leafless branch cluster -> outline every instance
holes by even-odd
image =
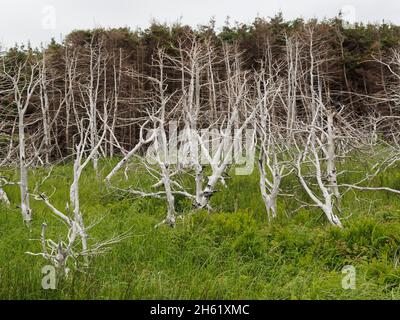
[[[57,72],[50,68],[47,53],[18,55],[0,59],[0,95],[2,106],[0,113],[0,165],[18,168],[18,182],[0,178],[0,201],[10,206],[5,187],[15,183],[20,189],[20,207],[24,223],[30,227],[34,216],[29,199],[43,202],[54,215],[67,225],[67,237],[57,242],[46,237],[47,224],[43,224],[41,236],[42,252],[32,254],[44,257],[66,273],[68,261],[101,253],[110,245],[124,239],[124,235],[96,244],[88,244],[88,230],[83,221],[79,189],[82,172],[91,163],[98,179],[100,160],[120,156],[120,160],[107,174],[104,180],[107,186],[120,193],[128,193],[134,196],[165,199],[167,207],[165,218],[160,224],[176,225],[176,197],[183,197],[191,201],[194,210],[212,210],[212,197],[221,187],[229,189],[230,174],[250,174],[255,161],[258,166],[260,194],[270,222],[279,214],[279,197],[287,195],[281,181],[294,174],[307,201],[299,200],[294,189],[289,192],[300,204],[318,207],[333,226],[342,227],[342,194],[349,189],[400,192],[386,186],[364,186],[371,178],[400,160],[400,138],[399,133],[400,51],[394,51],[388,60],[374,59],[390,71],[385,96],[368,97],[365,104],[374,99],[391,104],[393,113],[384,115],[371,107],[367,117],[358,117],[344,105],[337,103],[334,76],[327,71],[328,64],[335,63],[323,38],[310,24],[303,35],[286,34],[282,57],[276,58],[268,43],[258,69],[244,69],[243,55],[238,45],[223,42],[218,47],[209,40],[191,36],[171,47],[159,46],[148,68],[151,72],[143,72],[135,66],[123,64],[125,57],[122,51],[108,51],[102,40],[94,37],[79,50],[66,47],[64,54],[64,69]],[[73,158],[73,180],[71,184],[67,209],[63,211],[56,208],[46,194],[30,189],[28,169],[37,166],[44,167]],[[338,170],[338,165],[350,157],[375,155],[377,149],[382,150],[370,174],[366,172],[361,180],[346,184],[340,180],[347,172]],[[134,185],[122,187],[119,173],[125,168],[125,176],[129,176],[128,166],[135,167]],[[136,113],[120,115],[129,104],[137,107]],[[127,93],[125,87],[135,83],[137,97]],[[50,98],[58,101],[56,108],[49,102]],[[134,132],[129,132],[132,124],[138,129]],[[118,132],[128,137],[129,145]],[[63,153],[62,148],[68,149],[68,156]],[[53,85],[59,82],[65,87]]]

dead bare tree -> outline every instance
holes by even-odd
[[[80,125],[79,136],[79,141],[75,148],[75,157],[73,167],[73,180],[70,186],[69,201],[67,204],[66,212],[63,212],[54,206],[47,195],[43,193],[33,194],[34,199],[41,201],[46,205],[55,216],[66,224],[68,228],[67,237],[66,241],[62,240],[57,242],[46,238],[46,232],[47,224],[43,223],[41,237],[42,252],[38,253],[27,252],[28,254],[41,256],[52,263],[52,264],[66,276],[69,270],[68,260],[73,259],[75,266],[79,266],[79,258],[84,258],[84,265],[88,265],[88,257],[100,254],[106,251],[110,245],[122,240],[126,235],[118,236],[100,243],[88,244],[88,228],[84,223],[81,207],[79,188],[80,184],[80,179],[83,171],[92,160],[102,143],[107,131],[103,129],[103,134],[98,140],[93,149],[90,143],[91,130],[87,124],[90,120],[85,122],[82,118]],[[103,125],[106,125],[107,118],[103,118]]]
[[[398,129],[400,125],[400,116],[396,114],[398,112],[400,104],[400,88],[399,84],[400,78],[400,49],[393,49],[390,57],[382,58],[382,56],[378,58],[372,57],[374,61],[384,66],[389,72],[390,76],[388,77],[383,96],[378,93],[374,99],[391,105],[389,116],[375,110],[369,113],[368,117],[359,122],[359,126],[363,127],[364,133],[363,145],[368,149],[367,157],[375,162],[372,166],[372,172],[365,172],[364,177],[360,180],[351,184],[341,184],[338,186],[363,191],[385,191],[400,194],[399,190],[385,186],[365,186],[365,183],[369,181],[381,173],[399,163],[400,159],[400,135]],[[361,129],[359,129],[356,135],[360,137]]]
[[[286,47],[286,68],[287,80],[286,82],[287,86],[285,104],[287,112],[286,129],[287,127],[287,137],[291,138],[294,125],[297,123],[296,118],[297,118],[298,108],[297,101],[299,92],[299,77],[301,74],[301,57],[300,53],[302,49],[302,46],[300,41],[298,35],[294,35],[290,36],[286,35],[285,37]],[[272,70],[272,59],[269,53],[268,60],[269,70],[273,71]]]
[[[335,226],[342,227],[340,219],[337,213],[337,207],[335,207],[334,196],[330,182],[324,181],[323,163],[325,159],[320,156],[321,150],[326,147],[323,142],[325,133],[322,128],[317,125],[317,119],[320,112],[316,112],[314,119],[310,125],[304,124],[303,125],[306,129],[302,133],[306,132],[305,142],[304,139],[297,139],[295,146],[298,152],[297,159],[295,159],[295,171],[300,182],[303,188],[314,204],[322,210],[331,224]],[[306,172],[317,181],[314,189],[309,181],[308,183],[305,173],[306,167],[311,168]],[[317,110],[319,111],[320,106]]]
[[[5,61],[3,59],[3,74],[9,83],[10,89],[13,94],[13,99],[16,106],[18,119],[19,153],[20,188],[21,198],[21,203],[20,205],[24,223],[28,226],[30,226],[32,219],[32,211],[30,206],[29,195],[28,168],[26,150],[26,137],[25,133],[26,127],[25,117],[28,109],[31,105],[36,88],[40,85],[42,78],[41,74],[39,71],[41,67],[41,62],[34,57],[27,53],[22,61],[12,61],[6,65]]]
[[[98,128],[98,113],[99,95],[101,90],[100,86],[102,75],[105,79],[104,72],[105,69],[103,63],[107,60],[107,56],[103,48],[103,41],[100,35],[100,40],[98,37],[92,36],[89,46],[88,56],[89,62],[89,68],[87,76],[82,73],[78,83],[81,99],[83,103],[83,107],[89,120],[90,134],[90,142],[92,149],[96,146],[100,135]],[[98,162],[100,155],[99,149],[98,148],[92,158],[93,168],[97,175],[98,173]],[[107,101],[103,101],[103,103],[107,103]]]
[[[39,87],[40,91],[39,95],[40,97],[40,102],[42,114],[43,130],[43,138],[45,157],[45,163],[48,164],[50,163],[51,138],[49,121],[50,123],[50,115],[49,113],[50,109],[50,105],[48,93],[48,79],[46,65],[46,56],[43,50],[43,55],[41,69],[40,71],[41,75],[40,79],[41,79]]]
[[[7,185],[8,183],[8,181],[4,178],[0,178],[0,202],[1,202],[7,206],[11,205],[7,195],[8,194],[4,191],[3,187]],[[0,132],[4,131],[3,130],[4,125],[3,121],[1,122],[0,123]],[[7,161],[7,156],[6,158],[1,160],[0,162],[0,166]],[[1,113],[0,116],[0,120],[1,120],[3,115]],[[12,140],[11,137],[10,140]],[[1,134],[0,136],[1,138]]]
[[[106,178],[107,182],[132,157],[136,155],[140,147],[152,142],[147,151],[147,158],[137,157],[136,166],[140,165],[156,180],[152,187],[156,190],[162,187],[162,191],[147,191],[132,187],[128,190],[131,194],[142,197],[163,197],[167,200],[168,208],[167,217],[161,222],[173,226],[175,222],[175,195],[181,195],[191,200],[195,208],[210,208],[209,201],[216,188],[218,182],[225,184],[226,173],[232,163],[236,144],[241,141],[244,132],[254,119],[256,111],[251,104],[249,75],[241,70],[240,61],[240,54],[227,52],[226,66],[230,71],[230,75],[227,79],[219,81],[216,74],[213,79],[222,89],[219,93],[215,92],[210,95],[218,97],[226,103],[225,112],[212,121],[209,116],[211,107],[209,101],[201,99],[201,89],[207,87],[216,90],[214,86],[209,87],[210,71],[209,63],[213,63],[214,58],[210,58],[210,52],[193,38],[189,49],[182,47],[178,48],[180,58],[176,59],[166,54],[164,49],[159,49],[154,59],[153,66],[157,66],[156,77],[152,77],[141,75],[153,85],[154,91],[145,101],[150,106],[146,123],[153,129],[149,131],[147,139],[143,139],[143,125],[141,131],[141,137],[138,144],[122,159]],[[167,93],[167,77],[165,73],[166,68],[178,71],[181,75],[181,90]],[[179,177],[182,173],[194,177],[195,191],[191,192],[189,187],[179,183]],[[203,176],[203,169],[206,165],[210,166],[212,174],[208,177]],[[254,134],[248,138],[254,147]],[[205,74],[208,74],[206,82],[202,82]],[[181,128],[179,139],[176,135]],[[213,147],[210,151],[210,142]]]
[[[161,222],[174,227],[176,219],[175,201],[174,194],[182,192],[173,189],[179,184],[173,182],[171,178],[174,167],[170,157],[168,135],[167,131],[169,118],[167,107],[172,100],[174,93],[167,93],[166,77],[165,72],[165,51],[161,47],[153,58],[154,64],[157,68],[157,77],[153,77],[141,75],[134,73],[134,76],[145,77],[153,86],[155,92],[150,92],[148,98],[146,98],[147,104],[151,106],[148,109],[148,118],[142,126],[140,139],[138,143],[112,170],[105,179],[110,182],[111,177],[125,165],[137,152],[141,146],[153,142],[147,151],[147,157],[138,157],[138,163],[154,177],[156,177],[156,182],[161,182],[159,186],[163,186],[163,191],[153,192],[148,192],[132,188],[132,187],[127,190],[132,194],[144,197],[164,197],[167,201],[167,217]],[[144,128],[147,123],[151,123],[151,130],[148,137],[144,140]]]
[[[242,67],[241,54],[238,50],[237,46],[226,46],[224,50],[224,60],[227,77],[220,85],[223,89],[226,98],[220,97],[225,104],[223,109],[226,111],[220,113],[217,121],[212,122],[202,130],[195,129],[198,148],[193,148],[194,160],[198,156],[196,150],[199,150],[201,156],[211,168],[211,175],[204,178],[202,170],[198,170],[196,176],[196,198],[195,207],[211,209],[210,203],[210,199],[216,191],[217,182],[221,182],[225,186],[225,177],[231,164],[238,159],[242,149],[244,132],[247,140],[247,150],[250,161],[254,160],[255,130],[254,122],[257,108],[253,105],[255,100],[250,96],[251,88],[251,78],[249,74],[243,71]],[[200,167],[195,161],[193,164],[200,169]],[[252,132],[247,132],[248,128]],[[191,113],[189,109],[187,112]]]
[[[260,177],[259,184],[262,197],[267,213],[269,221],[277,217],[277,199],[280,192],[280,187],[282,178],[291,173],[285,160],[285,153],[287,152],[288,142],[286,137],[292,137],[293,123],[284,130],[284,136],[282,133],[281,125],[273,115],[275,109],[277,104],[282,101],[282,83],[276,83],[276,72],[272,72],[272,65],[267,71],[263,67],[260,72],[256,74],[257,104],[258,108],[257,117],[257,142],[259,149],[258,165]]]

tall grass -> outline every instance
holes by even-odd
[[[296,203],[292,197],[280,197],[279,202],[279,216],[273,223],[268,223],[259,191],[257,171],[250,176],[233,176],[228,180],[229,188],[223,188],[211,199],[215,212],[193,212],[187,200],[177,198],[177,208],[182,217],[175,228],[162,227],[154,229],[155,225],[165,217],[166,209],[164,201],[153,199],[135,199],[109,189],[88,169],[81,179],[81,204],[86,224],[98,222],[90,231],[91,242],[106,239],[129,230],[131,237],[116,245],[107,254],[92,259],[89,269],[72,272],[69,277],[59,283],[56,290],[45,290],[41,288],[42,267],[48,263],[40,257],[26,255],[26,251],[40,252],[40,226],[45,220],[48,224],[48,236],[55,240],[66,233],[66,227],[41,203],[33,200],[34,221],[31,232],[23,226],[21,214],[16,206],[20,200],[17,186],[8,186],[6,190],[14,206],[10,208],[0,207],[0,298],[5,299],[390,299],[400,299],[400,270],[395,268],[395,259],[400,242],[400,201],[398,195],[381,192],[363,191],[347,192],[343,200],[343,231],[328,225],[318,208],[305,208],[295,211]],[[50,178],[40,187],[57,207],[65,209],[71,178],[71,167],[66,165],[55,167]],[[345,265],[354,265],[357,273],[355,290],[344,290],[340,284],[344,275],[340,272]],[[394,169],[381,174],[376,181],[400,189],[399,173]],[[299,188],[295,177],[291,176],[284,181],[284,188],[307,200]],[[45,169],[37,169],[30,172],[31,189],[44,177]],[[125,185],[137,183],[137,176],[130,181],[120,183]],[[351,180],[354,173],[349,173],[345,178]],[[106,173],[108,164],[104,164]]]

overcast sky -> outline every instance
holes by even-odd
[[[140,27],[144,28],[148,26],[152,19],[169,23],[178,21],[195,26],[206,23],[214,16],[218,26],[222,25],[229,15],[230,21],[251,22],[256,16],[269,17],[281,11],[286,19],[300,17],[307,18],[316,17],[320,18],[336,16],[341,9],[349,20],[368,22],[379,22],[383,20],[400,24],[400,1],[396,0],[271,0],[204,0],[200,1],[182,0],[66,0],[1,0],[0,5],[1,18],[0,23],[0,44],[4,46],[11,46],[16,43],[31,41],[34,46],[47,42],[53,37],[59,40],[73,29],[90,28],[97,26],[108,27],[119,27],[128,26],[132,28]]]

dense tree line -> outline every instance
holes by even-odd
[[[27,148],[39,149],[38,143],[29,143],[29,137],[34,137],[44,126],[45,142],[40,148],[45,154],[46,161],[58,159],[71,153],[79,115],[87,113],[87,107],[94,114],[106,108],[115,137],[108,137],[109,145],[103,147],[103,153],[112,156],[120,151],[120,147],[129,150],[136,144],[139,136],[138,118],[145,113],[145,97],[152,84],[142,75],[156,76],[158,71],[154,64],[154,57],[160,47],[169,55],[180,60],[182,50],[190,49],[193,39],[214,50],[213,70],[220,80],[226,79],[223,54],[225,50],[235,50],[241,54],[242,68],[246,70],[258,70],[269,60],[270,66],[287,65],[280,72],[282,77],[288,77],[289,68],[298,68],[298,72],[306,72],[310,63],[308,51],[315,51],[319,69],[324,75],[324,85],[329,87],[329,103],[338,108],[343,105],[349,113],[360,116],[374,112],[381,114],[393,114],[392,103],[386,99],[379,99],[388,91],[392,76],[388,69],[375,59],[385,60],[391,56],[391,50],[397,48],[400,37],[400,27],[390,24],[359,24],[347,29],[341,18],[319,21],[305,21],[300,19],[285,22],[280,14],[270,19],[256,18],[252,24],[225,25],[220,32],[216,32],[213,21],[196,29],[178,24],[170,26],[154,23],[147,29],[133,31],[126,28],[112,29],[77,30],[70,33],[61,44],[53,41],[45,48],[33,49],[26,45],[9,49],[1,56],[3,68],[11,74],[17,72],[16,64],[25,64],[21,77],[29,77],[31,72],[29,68],[36,63],[41,63],[34,72],[43,74],[42,82],[35,87],[24,115],[28,140]],[[8,142],[4,135],[15,132],[15,96],[11,89],[11,84],[2,77],[0,84],[2,128],[3,136],[0,141],[4,147]],[[172,67],[172,60],[165,70],[168,93],[179,89],[180,71]],[[305,107],[298,91],[294,101],[299,114]],[[201,99],[211,99],[209,90],[202,88],[200,94]],[[202,70],[200,77],[210,77],[210,70]]]

